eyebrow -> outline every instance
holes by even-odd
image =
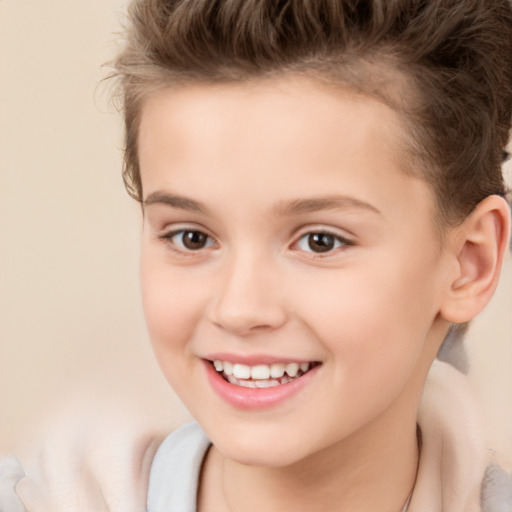
[[[188,211],[199,212],[197,213],[207,214],[207,209],[198,202],[192,199],[164,192],[158,191],[151,194],[142,202],[145,207],[155,204],[161,204]]]
[[[330,195],[318,197],[300,199],[296,199],[289,201],[280,201],[273,209],[274,214],[278,216],[291,216],[299,214],[332,209],[357,209],[366,210],[381,215],[381,212],[371,204],[353,197],[340,195]],[[192,199],[160,191],[151,194],[145,199],[143,203],[145,207],[155,204],[161,204],[188,211],[204,214],[208,214],[208,209],[200,203]]]
[[[275,210],[278,215],[285,216],[291,216],[297,214],[333,209],[357,209],[366,210],[381,215],[381,212],[374,206],[364,201],[349,196],[337,195],[330,195],[313,198],[299,199],[278,203]]]

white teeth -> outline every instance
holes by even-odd
[[[299,364],[297,363],[290,363],[286,365],[286,372],[290,377],[294,377],[297,375],[299,368]]]
[[[237,363],[233,363],[226,361],[214,360],[213,365],[216,371],[223,374],[230,383],[240,386],[254,388],[265,388],[287,383],[300,376],[311,368],[311,363],[307,362],[282,364],[284,363],[275,363],[271,365],[262,364],[253,366]]]
[[[271,371],[268,365],[258,365],[250,368],[250,375],[252,379],[266,380],[267,379],[271,376]]]
[[[272,387],[280,385],[280,384],[281,383],[276,380],[262,380],[260,381],[255,381],[256,388],[265,388]]]
[[[275,363],[277,364],[272,364],[270,367],[270,376],[273,378],[279,378],[283,376],[285,371],[285,365],[280,363]]]
[[[246,365],[236,363],[233,367],[233,375],[238,379],[249,379],[251,376],[251,367]]]
[[[238,386],[252,388],[265,388],[277,386],[293,380],[289,377],[284,377],[280,379],[280,381],[272,379],[262,380],[245,380],[243,379],[239,380],[232,375],[227,378],[230,383]]]
[[[250,388],[256,388],[256,385],[254,381],[248,380],[240,380],[239,383],[240,386]]]
[[[223,369],[225,374],[229,376],[229,375],[233,375],[233,364],[229,362],[225,361],[224,363],[223,361]]]

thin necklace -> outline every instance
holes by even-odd
[[[412,495],[412,491],[411,491],[404,506],[401,510],[400,512],[407,512],[408,508]]]
[[[419,464],[419,456],[421,452],[422,446],[422,433],[420,429],[419,425],[417,425],[417,429],[416,434],[417,432],[418,452],[418,466]],[[400,512],[407,512],[412,496],[416,482],[415,480],[415,482],[408,497],[404,506],[401,510]],[[417,476],[418,468],[416,474],[416,478],[417,480]]]

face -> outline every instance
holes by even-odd
[[[376,100],[302,80],[283,79],[232,85],[198,85],[158,92],[144,103],[139,136],[139,153],[144,194],[144,220],[141,261],[142,294],[146,318],[155,353],[167,379],[223,455],[244,463],[274,466],[289,464],[358,438],[378,435],[405,416],[413,418],[425,375],[440,342],[441,320],[438,313],[443,291],[445,266],[433,224],[433,201],[426,183],[401,171],[398,141],[402,130],[397,114]]]

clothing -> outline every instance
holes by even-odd
[[[145,511],[150,468],[155,454],[165,436],[155,432],[151,423],[123,407],[116,408],[112,402],[89,401],[84,399],[78,408],[75,403],[53,416],[49,422],[40,428],[37,439],[23,446],[17,457],[10,456],[0,460],[0,512],[140,512]]]
[[[486,450],[478,415],[466,377],[450,365],[437,360],[431,369],[421,404],[418,422],[421,432],[421,454],[417,480],[408,509],[409,512],[512,512],[512,477],[490,461],[492,452]],[[210,445],[209,441],[199,425],[192,423],[170,434],[158,450],[151,467],[148,500],[148,512],[196,512],[197,484],[202,461]]]
[[[487,449],[479,415],[467,377],[447,363],[435,361],[426,383],[418,418],[422,441],[418,477],[407,512],[512,512],[512,480],[510,475],[493,463],[491,450]],[[195,422],[175,431],[160,444],[152,461],[151,470],[138,472],[138,478],[143,480],[149,477],[147,512],[195,512],[198,480],[202,462],[210,444],[205,434]],[[56,509],[42,507],[29,491],[32,478],[27,478],[19,461],[11,457],[0,462],[0,512],[56,512]],[[127,510],[126,505],[120,506],[113,496],[107,506],[58,508],[67,512],[98,511],[119,512]],[[112,460],[109,474],[116,474],[126,470],[126,456],[123,464],[113,465]],[[140,501],[142,497],[140,493],[132,490],[133,496],[124,496],[124,503]],[[104,481],[94,481],[92,489],[105,488]]]
[[[183,512],[196,512],[196,497],[199,478],[202,462],[211,444],[205,433],[197,423],[190,423],[171,433],[160,446],[154,458],[150,473],[147,506],[147,512],[166,512],[170,511]]]
[[[512,478],[490,461],[490,453],[485,448],[478,416],[465,376],[446,363],[436,361],[431,369],[425,390],[418,419],[422,443],[418,476],[409,507],[409,512],[512,512]],[[205,434],[197,424],[192,423],[170,434],[158,450],[151,467],[148,501],[148,512],[196,512],[197,485],[201,464],[210,444]]]

